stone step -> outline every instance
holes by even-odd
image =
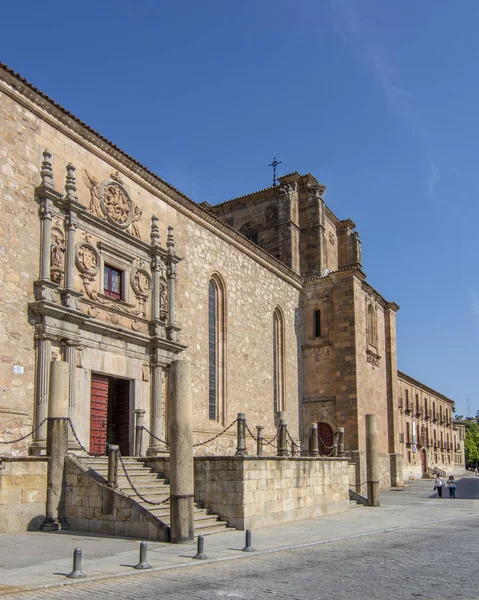
[[[132,484],[141,495],[154,502],[164,500],[170,496],[170,487],[158,473],[134,457],[123,457],[123,462]],[[130,498],[168,526],[170,526],[170,506],[168,502],[156,505],[145,502],[140,499],[128,480],[120,464],[118,474],[118,490]],[[231,530],[225,521],[221,521],[217,515],[208,513],[207,509],[196,505],[193,510],[195,534],[207,535]],[[78,457],[86,467],[94,471],[106,480],[108,473],[108,457]]]

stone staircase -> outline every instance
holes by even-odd
[[[146,466],[142,460],[135,457],[122,457],[127,471],[133,485],[144,498],[152,502],[160,502],[170,496],[170,487],[160,475],[151,468]],[[139,498],[126,477],[122,465],[118,464],[118,490],[141,506],[169,527],[170,523],[170,503],[156,505],[146,502]],[[196,504],[194,508],[194,525],[195,535],[207,535],[231,530],[225,521],[221,521],[218,515],[212,514],[208,508]],[[75,457],[86,467],[92,470],[106,481],[108,472],[108,457],[82,457]]]

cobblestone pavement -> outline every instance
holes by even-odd
[[[261,600],[275,598],[287,600],[316,600],[375,599],[379,600],[420,598],[437,600],[446,597],[475,600],[479,597],[479,577],[477,573],[479,517],[463,517],[376,534],[265,555],[249,555],[245,560],[206,564],[160,572],[142,573],[137,576],[97,581],[65,587],[2,595],[2,600],[55,600],[66,597],[79,600],[92,599],[153,600],[157,598],[199,600],[223,599]]]

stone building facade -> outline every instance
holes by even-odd
[[[338,427],[345,427],[345,445],[356,465],[356,485],[365,480],[365,414],[377,413],[382,486],[392,485],[411,472],[401,435],[405,433],[400,390],[405,377],[397,372],[395,316],[398,306],[384,299],[367,281],[361,263],[361,245],[352,220],[339,220],[323,202],[325,187],[312,176],[295,173],[281,178],[278,185],[219,205],[196,204],[76,118],[5,66],[0,66],[0,225],[1,231],[0,278],[3,283],[0,330],[2,350],[0,366],[0,440],[15,439],[35,428],[35,436],[2,449],[11,455],[44,454],[50,360],[60,358],[70,364],[69,414],[79,439],[90,449],[102,450],[109,443],[118,443],[123,454],[133,452],[134,411],[145,411],[145,424],[151,434],[145,442],[149,455],[163,451],[168,417],[168,371],[173,359],[191,361],[195,439],[197,443],[221,433],[242,411],[251,425],[263,425],[266,439],[274,437],[278,412],[284,411],[292,438],[306,450],[311,424],[318,423],[321,452],[330,454]],[[235,445],[234,427],[196,452],[203,454],[228,454]],[[454,443],[449,400],[435,394],[449,417],[443,433],[443,443]],[[442,453],[431,453],[427,467],[442,463]],[[415,382],[422,395],[433,392]],[[79,447],[72,434],[71,449]]]

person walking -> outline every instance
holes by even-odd
[[[442,498],[443,488],[444,485],[442,480],[439,474],[436,474],[434,489],[437,490],[438,496],[440,498]]]
[[[456,499],[455,491],[456,493],[456,483],[453,475],[450,475],[447,481],[447,485],[449,492],[449,496],[452,500],[452,498]]]

